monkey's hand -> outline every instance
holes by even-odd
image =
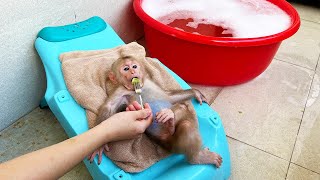
[[[192,89],[194,96],[200,104],[201,106],[203,101],[204,102],[207,103],[208,102],[204,95],[198,90],[196,89]]]
[[[162,131],[160,136],[159,137],[161,140],[166,141],[169,137],[173,135],[175,131],[175,117],[174,112],[170,109],[162,109],[161,111],[156,113],[156,118],[155,118],[158,123],[160,123],[164,124],[165,128],[165,131]]]
[[[109,151],[109,147],[108,144],[106,144],[100,147],[100,148],[96,150],[91,154],[88,156],[88,161],[89,159],[90,163],[92,163],[96,155],[98,155],[98,164],[99,166],[102,160],[102,155],[104,151],[108,151],[107,152]]]
[[[173,111],[170,109],[169,109],[165,108],[167,109],[162,109],[161,111],[156,113],[156,118],[155,118],[158,123],[166,123],[168,121],[174,121],[175,116]]]

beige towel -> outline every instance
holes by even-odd
[[[74,98],[86,111],[89,128],[94,126],[98,109],[107,99],[111,91],[110,86],[111,82],[108,78],[108,71],[110,70],[111,64],[121,56],[132,56],[138,59],[144,59],[146,70],[152,80],[158,84],[165,90],[182,89],[179,85],[169,73],[156,61],[150,58],[145,57],[146,53],[144,48],[136,43],[135,42],[117,47],[111,49],[87,51],[78,51],[61,54],[60,59],[62,63],[62,69],[67,87]],[[110,150],[107,155],[112,161],[125,171],[130,172],[139,172],[147,168],[161,159],[167,156],[168,152],[152,141],[144,134],[135,139],[115,142],[109,144]]]

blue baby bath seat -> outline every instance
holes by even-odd
[[[106,24],[100,17],[93,17],[89,19],[78,23],[56,27],[46,27],[40,31],[35,42],[35,46],[38,53],[43,62],[45,68],[47,80],[47,89],[44,97],[40,104],[41,108],[48,105],[70,138],[88,130],[88,127],[85,110],[75,101],[68,91],[63,76],[59,59],[61,53],[79,50],[94,50],[111,48],[125,44],[115,32],[110,25]],[[203,141],[203,147],[207,147],[221,155],[223,159],[222,167],[217,168],[213,165],[192,165],[188,164],[183,155],[174,154],[156,163],[147,169],[139,173],[128,173],[123,171],[104,155],[100,165],[97,164],[98,158],[95,158],[94,163],[90,164],[85,158],[84,162],[92,177],[96,179],[128,180],[133,179],[164,179],[168,180],[177,179],[195,179],[199,180],[206,179],[228,179],[230,175],[230,156],[226,137],[221,120],[217,113],[205,103],[201,107],[196,100],[192,101],[197,114],[201,136]],[[169,69],[162,64],[166,69],[175,79],[183,89],[189,89],[190,86]]]

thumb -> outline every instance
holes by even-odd
[[[150,109],[144,109],[142,110],[136,111],[136,117],[137,121],[136,121],[138,126],[140,126],[143,130],[144,131],[149,127],[152,122],[152,113]]]
[[[130,112],[134,112],[134,117],[137,119],[144,119],[148,118],[151,114],[151,110],[149,109],[144,109],[136,111],[132,111]]]

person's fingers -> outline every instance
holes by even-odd
[[[142,108],[140,104],[136,101],[135,101],[133,102],[132,103],[132,104],[135,108],[137,110],[141,110]]]
[[[135,111],[136,110],[134,106],[132,105],[134,104],[129,104],[131,105],[128,105],[127,109],[128,107],[130,111]]]
[[[152,118],[148,117],[150,118],[145,119],[147,120],[142,120],[137,123],[138,127],[140,127],[140,130],[142,130],[141,133],[142,133],[150,126],[152,122]]]
[[[134,118],[137,119],[144,119],[148,118],[151,114],[151,109],[141,109],[143,110],[133,111],[132,113]]]
[[[151,109],[142,109],[144,110],[134,111],[136,112],[136,116],[137,118],[135,119],[143,119],[139,121],[137,121],[138,123],[138,127],[139,125],[142,130],[143,128],[143,132],[146,128],[148,128],[152,122],[152,116]]]
[[[133,101],[132,103],[127,106],[126,111],[132,111],[141,110],[142,108],[140,104],[136,101]],[[147,106],[147,107],[151,107],[147,104],[146,102]]]
[[[151,108],[149,104],[147,103],[145,103],[144,106],[144,108],[152,110],[151,109]]]

